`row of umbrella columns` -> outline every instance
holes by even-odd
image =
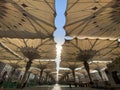
[[[41,64],[36,67],[40,69],[40,70],[39,82],[43,81],[42,80],[42,76],[44,71],[47,67],[46,65],[42,64]]]
[[[63,81],[67,82],[65,81],[69,82],[70,80],[69,74],[72,72],[65,72],[60,79],[59,82]]]
[[[86,61],[83,62],[84,66],[84,67],[87,72],[88,76],[90,80],[91,83],[92,81],[92,79],[90,74],[90,70],[89,63]],[[73,65],[69,65],[69,68],[72,72],[72,74],[74,82],[76,82],[75,75],[76,77],[75,73],[75,69],[79,67],[78,65],[74,64]],[[100,67],[96,64],[97,65],[95,69],[98,73],[101,79],[102,81],[103,79],[102,74],[100,70]],[[66,75],[68,75],[67,73]]]
[[[48,70],[44,71],[46,73],[46,76],[44,77],[45,78],[44,81],[45,83],[51,80],[51,71]],[[43,78],[42,78],[42,75],[41,75],[41,81],[40,81],[40,75],[37,74],[35,74],[34,81],[35,83],[42,82]],[[41,73],[40,73],[41,74]],[[38,78],[39,77],[39,78]]]
[[[63,54],[61,55],[63,59],[64,61],[64,59],[68,59],[69,61],[70,57],[74,60],[73,61],[79,62],[83,62],[84,67],[87,73],[89,78],[89,82],[93,82],[91,77],[90,72],[89,61],[91,61],[96,58],[102,56],[108,55],[108,59],[109,58],[111,57],[109,56],[112,51],[114,52],[114,48],[115,50],[118,46],[117,44],[119,43],[115,41],[117,40],[112,40],[106,39],[108,40],[96,39],[80,39],[75,38],[75,39],[70,40],[72,41],[66,41],[63,46],[62,52]],[[102,59],[101,57],[100,60]],[[104,57],[103,58],[104,60]]]
[[[76,82],[76,80],[75,76],[76,78],[75,69],[79,67],[79,66],[75,64],[71,64],[71,66],[70,64],[68,68],[71,70],[73,78],[73,81]],[[83,62],[85,68],[88,74],[90,81],[91,83],[92,81],[92,79],[90,75],[90,70],[88,62]],[[69,72],[70,73],[66,72],[63,76],[62,78],[61,76],[61,80],[65,80],[65,82],[67,77],[67,80],[71,80],[69,79],[69,75],[67,75],[71,73]]]
[[[40,69],[39,82],[42,82],[43,78],[42,79],[43,72],[47,73],[46,74],[45,80],[43,81],[47,82],[49,77],[49,79],[52,78],[51,73],[49,70],[43,71],[47,68],[47,65],[39,64],[41,65],[39,65],[36,67]],[[17,69],[21,67],[20,66],[16,64],[10,64],[12,67],[12,69],[9,76],[8,77],[8,81],[12,81],[13,77],[14,74]],[[30,74],[31,73],[33,72],[28,71],[26,74],[25,81],[27,82],[29,78]],[[36,78],[37,75],[35,75],[35,82],[38,81]],[[24,73],[24,75],[25,75],[25,74]]]
[[[88,59],[85,59],[86,58],[86,54],[85,57],[83,54],[82,59],[84,57],[84,60],[82,60],[84,67],[88,75],[90,82],[93,82],[90,74],[90,70],[89,66]],[[76,77],[75,73],[75,69],[79,67],[78,65],[72,64],[74,65],[69,65],[69,68],[72,72],[74,82],[76,82],[75,75]],[[81,56],[80,56],[76,58],[81,58]]]
[[[75,77],[77,76],[75,75],[75,69],[79,67],[77,65],[71,65],[69,67],[71,69],[72,72],[73,80],[74,80],[74,82],[76,82],[76,80]],[[85,62],[83,63],[86,64],[84,65],[85,66],[85,69],[87,72],[90,82],[92,82],[92,79],[90,74],[90,68],[89,68],[89,64]],[[98,72],[99,75],[101,77],[101,80],[103,80],[101,71],[100,71],[100,68],[98,67],[95,68],[95,70]],[[86,66],[85,65],[86,65]]]
[[[74,65],[69,65],[70,70],[72,71],[72,75],[74,82],[76,82],[75,76],[76,78],[75,69],[78,68],[78,65],[72,64]],[[66,81],[70,81],[69,73],[70,75],[71,73],[69,72],[65,72],[61,78],[60,81],[64,80],[66,83]],[[100,67],[98,65],[95,69],[98,73],[101,78],[102,81],[103,79],[102,74],[100,70]],[[92,79],[90,75],[91,74],[89,74],[89,79],[90,77],[92,82]],[[80,76],[78,76],[79,78],[80,81]],[[87,70],[89,70],[88,67]],[[87,73],[91,73],[89,72]],[[89,64],[88,65],[89,67]],[[84,75],[85,77],[85,74]]]

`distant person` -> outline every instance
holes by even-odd
[[[71,81],[69,84],[70,89],[71,87],[72,89],[71,85]]]
[[[2,85],[4,81],[1,77],[0,79],[0,90],[2,90]]]
[[[27,81],[26,81],[22,84],[21,88],[25,88],[27,84]]]

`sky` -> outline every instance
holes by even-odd
[[[63,45],[65,40],[64,39],[66,33],[65,32],[64,28],[63,28],[65,24],[66,20],[65,15],[64,14],[66,10],[67,0],[55,0],[55,4],[56,14],[57,14],[55,19],[55,23],[56,29],[54,33],[54,37],[56,38],[54,38],[57,43],[57,52],[56,61],[56,65],[57,75],[56,73],[57,79],[56,77],[57,81],[59,77],[59,73],[61,58],[60,57],[62,46],[61,48],[62,43]]]
[[[55,21],[55,25],[57,29],[56,30],[54,33],[55,41],[59,43],[57,44],[61,44],[60,45],[64,43],[65,30],[63,28],[64,24],[65,26],[65,21],[66,21],[64,13],[65,13],[66,9],[67,0],[55,0],[55,7],[57,15],[56,16]]]

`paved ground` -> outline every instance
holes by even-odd
[[[13,89],[7,88],[9,89],[2,89],[5,90],[105,90],[103,89],[96,89],[90,88],[80,87],[74,88],[76,87],[69,88],[68,86],[64,86],[58,85],[57,84],[53,86],[42,86],[32,87],[21,89],[15,89],[11,88]]]

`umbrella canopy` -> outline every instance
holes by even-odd
[[[114,55],[111,54],[117,51],[116,50],[120,51],[119,50],[118,46],[118,42],[117,40],[113,40],[105,39],[107,40],[103,39],[105,40],[99,39],[78,39],[76,38],[70,41],[66,41],[64,45],[63,44],[62,54],[61,56],[62,60],[67,61],[77,61],[86,59],[90,60],[93,59],[91,60],[105,61],[103,60],[107,61],[108,59],[108,61],[112,58],[114,58]]]
[[[89,64],[90,68],[94,70],[99,70],[97,69],[101,70],[104,66],[105,68],[107,64],[111,62],[100,62],[102,63],[98,62],[94,62]]]
[[[94,38],[105,39],[115,39],[120,37],[120,22],[119,13],[120,1],[118,0],[68,0],[66,14],[66,23],[65,27],[64,27],[67,33],[67,35],[75,37],[84,38],[89,38],[96,39]]]
[[[60,67],[64,69],[65,67],[67,71],[68,70],[69,70],[73,68],[73,69],[76,68],[74,69],[81,67],[82,65],[82,63],[81,62],[71,61],[67,60],[66,62],[66,60],[62,60],[60,64]],[[61,68],[60,70],[62,70]]]
[[[76,63],[79,67],[79,68],[83,68],[83,64],[82,62],[86,60],[87,61],[89,62],[91,70],[92,69],[96,68],[93,65],[95,64],[90,64],[91,61],[102,62],[103,62],[102,65],[104,62],[108,63],[115,58],[117,57],[114,55],[112,54],[115,53],[115,52],[120,50],[118,47],[118,43],[117,40],[111,40],[105,39],[107,40],[103,39],[105,40],[101,39],[103,40],[99,39],[76,39],[78,38],[74,39],[70,41],[66,41],[64,45],[63,44],[61,59],[62,59],[61,62],[62,60],[60,67],[63,67],[68,66],[69,61],[72,64]],[[103,68],[107,65],[105,64],[104,64]],[[98,64],[100,64],[99,62]]]
[[[46,62],[50,61],[53,62],[55,58],[56,58],[56,49],[55,44],[53,40],[49,39],[48,38],[43,40],[41,39],[19,39],[15,38],[15,39],[6,38],[2,38],[0,43],[1,47],[0,46],[1,50],[0,52],[2,53],[1,59],[0,61],[4,62],[5,63],[12,64],[10,63],[15,64],[17,64],[22,67],[24,68],[26,66],[26,62],[27,63],[29,58],[32,58],[33,59],[32,63],[33,61],[32,66],[36,67],[34,66],[38,64],[39,64],[40,60],[45,63]],[[55,65],[52,66],[55,68]],[[53,63],[51,63],[53,64],[55,63]]]
[[[40,59],[38,58],[43,59],[55,59],[56,55],[56,51],[55,44],[53,40],[46,38],[48,39],[19,39],[15,38],[15,39],[6,38],[2,38],[1,40],[1,44],[2,44],[4,48],[9,49],[10,49],[9,52],[13,52],[19,55],[19,57],[27,57],[28,59],[29,55],[35,54],[33,56],[37,54],[38,54],[38,56],[32,59]]]
[[[61,76],[65,73],[71,73],[71,70],[60,70],[60,72],[58,72],[62,75]]]
[[[47,61],[43,61],[39,60],[40,61],[36,60],[38,61],[34,60],[32,66],[33,67],[34,67],[39,70],[41,69],[45,69],[46,72],[48,70],[54,72],[56,71],[56,66],[55,61],[50,61],[52,60]]]
[[[54,0],[3,0],[1,1],[0,2],[0,32],[0,37],[18,38],[27,38],[25,39],[32,38],[30,39],[37,38],[42,38],[53,37],[52,35],[55,29],[54,20],[55,15]]]

